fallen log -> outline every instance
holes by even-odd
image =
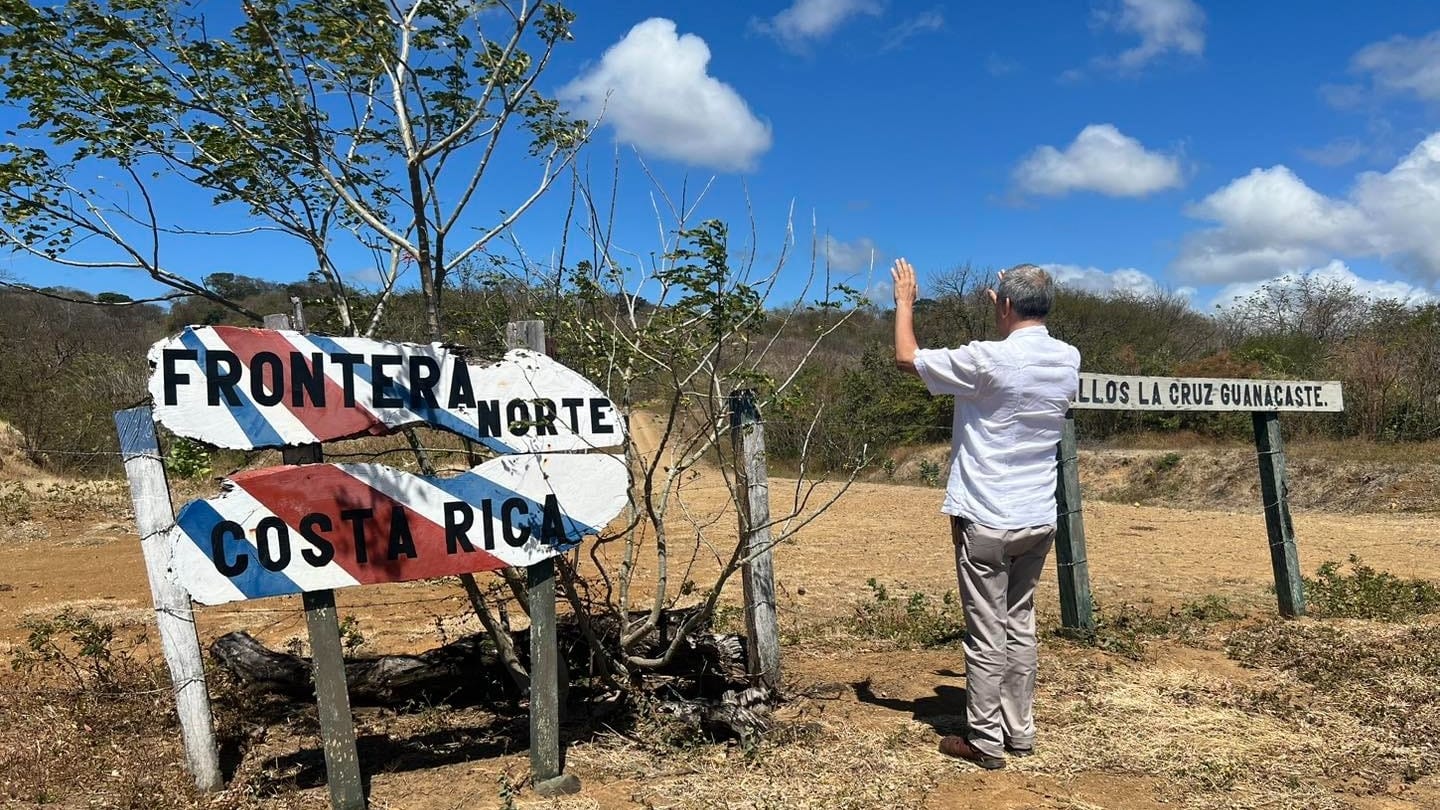
[[[346,658],[345,671],[352,702],[358,705],[394,705],[412,701],[452,701],[458,698],[492,700],[503,694],[514,697],[514,688],[497,655],[483,645],[481,636],[467,636],[421,654]],[[209,648],[214,659],[246,687],[257,692],[277,693],[298,699],[313,697],[312,666],[310,659],[270,649],[246,633],[240,630],[220,637]]]
[[[652,670],[633,672],[632,686],[650,694],[661,710],[695,731],[721,737],[733,735],[748,743],[762,733],[777,695],[767,688],[751,688],[746,673],[744,637],[707,631],[688,633],[666,664]],[[409,703],[496,703],[503,700],[518,702],[521,697],[485,634],[467,636],[417,655],[388,655],[346,658],[345,669],[352,705],[397,706]],[[314,698],[311,659],[269,648],[241,630],[217,638],[210,646],[211,657],[249,692],[279,694],[299,701]],[[590,671],[590,651],[574,622],[561,619],[559,644],[572,676],[585,677]],[[660,633],[635,654],[658,657],[672,640],[664,631],[682,626],[685,613],[666,614]],[[613,622],[603,617],[594,624],[599,637],[609,643],[619,637]],[[514,634],[516,648],[528,666],[528,629]]]

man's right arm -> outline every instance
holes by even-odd
[[[913,307],[919,293],[914,269],[905,258],[897,259],[892,271],[893,288],[895,301],[895,363],[898,368],[917,375],[933,395],[967,396],[977,391],[980,385],[981,373],[978,361],[970,346],[953,349],[919,349],[913,326]]]
[[[913,268],[906,259],[902,258],[897,260],[892,270],[893,290],[895,302],[895,326],[894,331],[895,363],[898,368],[913,374],[918,374],[914,361],[918,348],[913,325],[913,306],[918,294],[918,287]]]

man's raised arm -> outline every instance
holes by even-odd
[[[905,258],[899,258],[891,269],[895,304],[895,361],[897,368],[919,375],[914,362],[918,347],[913,326],[913,305],[919,293],[914,269]]]

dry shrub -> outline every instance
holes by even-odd
[[[947,591],[937,599],[922,591],[911,590],[903,596],[892,594],[888,587],[872,577],[866,583],[871,598],[856,603],[849,627],[856,634],[862,637],[890,641],[902,646],[919,647],[934,647],[957,642],[965,636],[966,627],[960,598],[952,591]],[[897,591],[904,591],[904,584],[896,584]]]
[[[1083,640],[1104,651],[1136,661],[1146,659],[1151,644],[1167,640],[1197,646],[1211,634],[1216,625],[1241,619],[1243,615],[1226,598],[1213,594],[1164,609],[1149,604],[1141,605],[1123,603],[1117,608],[1109,608],[1096,601],[1095,606],[1096,629]],[[1055,628],[1054,632],[1075,637],[1074,632]]]
[[[1234,630],[1226,642],[1228,656],[1255,670],[1240,676],[1217,668],[1119,664],[1113,659],[1078,660],[1056,651],[1042,659],[1042,698],[1037,702],[1045,743],[1021,767],[1051,774],[1104,770],[1162,777],[1178,800],[1190,808],[1337,808],[1353,806],[1346,794],[1397,793],[1404,786],[1440,769],[1440,625],[1403,626],[1350,622],[1335,624],[1275,620]]]
[[[1427,580],[1402,578],[1364,564],[1358,555],[1350,554],[1349,570],[1343,573],[1339,563],[1329,560],[1320,566],[1315,577],[1303,580],[1308,609],[1312,615],[1336,618],[1356,618],[1389,621],[1409,620],[1421,615],[1440,612],[1440,586]]]
[[[186,769],[169,677],[129,624],[98,613],[68,609],[53,615],[30,615],[21,624],[30,632],[26,645],[12,653],[12,674],[0,681],[0,749],[0,804],[25,803],[137,810],[175,810],[204,807],[216,810],[238,810],[260,806],[260,798],[242,789],[208,797],[197,792]],[[268,810],[291,807],[287,796],[263,803]]]

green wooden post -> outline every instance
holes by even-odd
[[[1305,601],[1293,526],[1288,506],[1288,480],[1286,471],[1283,442],[1278,413],[1273,411],[1252,412],[1256,446],[1260,472],[1261,491],[1279,611],[1283,616],[1293,617],[1305,614]]]
[[[343,654],[333,590],[303,592],[302,597],[311,647],[314,679],[328,787],[333,810],[362,810],[367,806],[356,744],[356,737],[344,667]]]
[[[1056,564],[1059,584],[1062,627],[1066,630],[1083,633],[1093,633],[1095,622],[1084,531],[1074,415],[1071,410],[1066,416],[1057,453],[1057,505]]]
[[[546,797],[575,793],[582,787],[577,777],[562,772],[563,762],[561,753],[560,722],[563,711],[563,696],[568,685],[568,672],[559,654],[556,609],[555,569],[553,559],[546,559],[529,566],[526,571],[531,625],[530,642],[530,761],[536,792]],[[510,322],[506,330],[506,343],[508,348],[525,348],[542,354],[546,353],[545,325],[542,320]]]
[[[343,658],[343,649],[333,590],[303,592],[302,598],[312,655],[312,675],[315,687],[324,759],[332,810],[363,810],[367,806]],[[264,321],[266,328],[307,332],[301,301],[292,297],[293,315],[267,315]],[[321,463],[324,455],[320,444],[283,448],[281,461],[290,465]]]

